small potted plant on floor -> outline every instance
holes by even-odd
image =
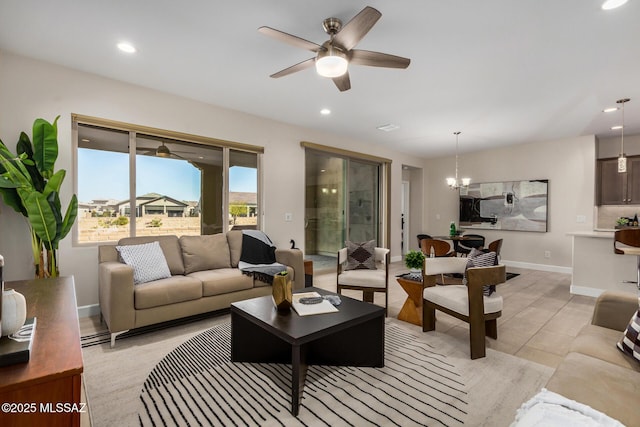
[[[425,256],[422,251],[410,250],[405,256],[405,266],[410,269],[411,274],[419,274],[421,273],[425,258]]]

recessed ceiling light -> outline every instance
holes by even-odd
[[[611,108],[607,108],[603,110],[602,111],[606,113],[617,111],[620,108],[616,107],[609,107]]]
[[[623,128],[623,126],[621,125],[615,125],[617,126],[613,126],[609,129],[614,130],[619,130]]]
[[[399,126],[394,124],[390,124],[392,123],[383,125],[377,127],[377,129],[382,131],[389,132],[399,129]]]
[[[614,9],[621,6],[627,2],[627,0],[606,0],[602,5],[602,10],[607,10]]]
[[[324,115],[328,115],[331,114],[331,110],[327,108],[324,108],[320,110],[320,114]]]
[[[136,48],[132,45],[129,43],[125,42],[121,42],[117,44],[117,47],[122,51],[128,53],[134,53],[136,52]]]

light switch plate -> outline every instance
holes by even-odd
[[[292,213],[285,213],[285,221],[289,222],[292,221]]]

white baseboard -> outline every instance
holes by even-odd
[[[578,286],[572,284],[570,287],[570,292],[571,294],[587,296],[592,297],[596,297],[596,298],[606,290],[604,289],[599,289],[590,287]]]
[[[92,304],[94,305],[90,305],[78,307],[78,315],[80,318],[96,316],[100,314],[100,308],[98,304]]]
[[[572,267],[566,267],[553,265],[541,264],[537,264],[524,262],[512,261],[502,259],[501,263],[506,265],[512,267],[544,271],[560,273],[568,274],[572,274]]]

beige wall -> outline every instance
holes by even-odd
[[[503,238],[502,257],[507,264],[568,272],[572,262],[572,240],[567,232],[593,229],[595,174],[595,139],[592,135],[561,140],[520,145],[474,153],[460,155],[459,162],[460,175],[471,177],[473,182],[487,182],[538,179],[549,179],[548,222],[548,233],[487,230],[479,231],[489,242],[498,238]],[[435,234],[446,234],[451,220],[458,220],[458,193],[446,187],[445,178],[455,171],[455,161],[453,157],[425,161],[425,230]],[[544,251],[551,251],[551,258],[544,258]],[[585,222],[577,223],[578,216],[585,216]]]
[[[457,194],[447,188],[444,181],[454,168],[453,157],[427,160],[391,151],[382,146],[333,134],[296,127],[258,117],[36,61],[0,51],[0,137],[12,150],[20,131],[30,129],[34,119],[38,116],[51,120],[60,113],[59,131],[60,153],[56,167],[66,169],[68,174],[62,189],[62,201],[65,206],[74,190],[71,139],[71,113],[75,113],[263,146],[264,229],[278,247],[288,247],[291,238],[302,248],[304,240],[304,152],[299,143],[303,140],[347,149],[392,159],[391,182],[391,240],[389,245],[393,259],[400,258],[400,216],[402,164],[423,170],[412,172],[412,206],[412,228],[417,217],[423,219],[418,231],[446,233],[450,219],[457,219]],[[476,182],[549,178],[549,233],[537,233],[486,231],[487,239],[502,237],[506,240],[503,247],[504,259],[525,265],[566,268],[571,265],[571,239],[565,232],[592,229],[595,147],[594,137],[582,137],[563,140],[523,145],[460,156],[460,170]],[[5,258],[5,280],[30,279],[32,271],[28,229],[25,219],[0,202],[0,252]],[[74,275],[79,306],[97,304],[97,247],[74,247],[68,236],[60,245],[60,267],[63,275]],[[576,215],[585,215],[586,223],[576,223]],[[275,164],[282,165],[281,158],[287,158],[287,167],[270,167]],[[283,219],[286,212],[293,213],[293,220],[288,222]],[[550,260],[542,257],[545,250],[552,251]],[[417,186],[414,177],[419,177]]]
[[[392,159],[392,190],[391,206],[400,206],[402,164],[420,167],[421,159],[397,153],[378,145],[342,137],[329,133],[300,128],[172,95],[29,59],[0,51],[0,138],[13,150],[20,131],[30,131],[34,118],[41,117],[51,120],[60,113],[59,130],[60,153],[56,167],[69,171],[61,192],[62,201],[65,206],[74,190],[71,139],[71,114],[75,113],[251,144],[265,147],[263,179],[264,194],[263,219],[264,229],[278,247],[289,247],[289,240],[293,238],[301,249],[304,239],[304,150],[299,146],[302,140],[343,148]],[[0,252],[5,258],[5,280],[31,279],[32,271],[28,229],[25,219],[0,202]],[[67,237],[60,244],[60,267],[62,275],[74,275],[79,306],[97,304],[97,247],[73,247],[71,238]],[[390,248],[394,257],[400,255],[400,212],[392,207]],[[287,223],[284,218],[286,212],[292,213],[294,219]],[[282,158],[287,158],[286,167],[282,167]]]

